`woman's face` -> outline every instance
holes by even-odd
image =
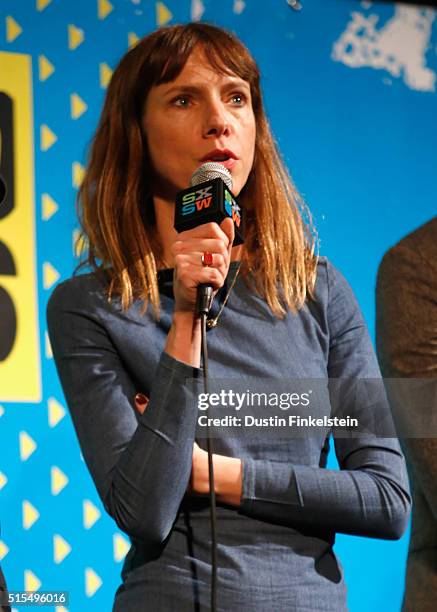
[[[173,201],[177,192],[188,187],[193,172],[206,161],[218,161],[228,168],[233,178],[233,193],[237,196],[245,184],[253,164],[255,146],[256,128],[249,83],[234,75],[219,74],[212,68],[201,49],[197,48],[193,51],[181,73],[174,81],[152,87],[146,101],[143,119],[143,127],[155,176],[154,194]]]

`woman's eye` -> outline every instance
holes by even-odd
[[[237,93],[232,95],[231,100],[235,105],[239,106],[243,105],[246,99],[246,97],[242,94]]]
[[[173,104],[180,107],[186,107],[189,105],[189,101],[190,101],[188,96],[179,96],[173,100]]]

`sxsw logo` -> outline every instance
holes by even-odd
[[[229,191],[225,190],[225,209],[227,213],[233,220],[236,226],[239,227],[241,222],[240,208],[237,203],[232,197]]]
[[[182,199],[182,204],[181,215],[183,216],[195,213],[196,212],[210,207],[212,200],[212,185],[208,186],[208,187],[185,194]]]

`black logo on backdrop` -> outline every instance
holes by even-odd
[[[13,103],[10,97],[3,92],[0,92],[0,175],[4,190],[0,184],[0,222],[8,216],[14,209],[14,162],[13,117]],[[8,292],[0,285],[0,361],[5,360],[12,350],[16,336],[17,326],[17,320],[14,303]],[[2,276],[13,276],[17,274],[14,258],[6,245],[0,240],[0,284]]]

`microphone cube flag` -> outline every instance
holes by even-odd
[[[241,210],[236,199],[221,178],[215,178],[188,188],[178,193],[176,199],[174,228],[179,232],[194,228],[199,225],[211,222],[221,223],[225,218],[230,217],[234,220],[235,233],[234,246],[244,243],[244,235]]]

